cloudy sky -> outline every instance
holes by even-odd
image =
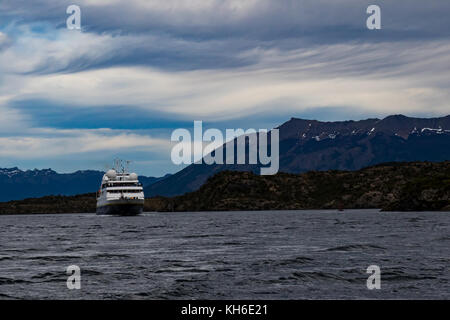
[[[272,128],[294,117],[332,121],[385,116],[391,114],[432,117],[450,114],[450,2],[443,0],[372,0],[69,0],[0,0],[0,167],[18,166],[23,169],[52,168],[60,172],[68,172],[80,169],[102,169],[116,157],[134,160],[133,169],[143,174],[157,176],[180,170],[170,162],[170,134],[174,128],[192,128],[194,120],[203,120],[206,127],[229,128]],[[370,31],[366,28],[367,8],[371,3],[381,6],[382,29]],[[81,30],[68,30],[66,9],[71,3],[81,7]]]

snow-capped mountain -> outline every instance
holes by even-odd
[[[402,115],[393,115],[382,119],[369,119],[358,121],[348,121],[326,122],[293,118],[279,127],[280,139],[280,172],[297,173],[315,170],[356,170],[383,162],[400,161],[439,161],[450,160],[450,115],[445,117],[424,119],[407,117]],[[234,170],[259,172],[259,165],[200,165],[196,164],[187,167],[171,177],[160,181],[146,188],[146,196],[158,195],[173,196],[196,190],[212,175],[223,170]]]

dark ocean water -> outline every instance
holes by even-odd
[[[185,213],[157,213],[134,217],[97,216],[89,214],[18,216],[0,216],[0,298],[63,299],[313,299],[321,298],[330,299],[400,299],[450,299],[450,213],[382,213],[375,210],[353,210],[340,213],[333,211],[243,212]],[[369,265],[378,265],[381,269],[381,290],[368,290],[366,284],[367,276],[366,270]],[[81,269],[81,290],[69,290],[66,285],[68,265],[78,265]]]

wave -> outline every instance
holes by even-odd
[[[14,299],[18,299],[20,298],[16,298],[16,297],[5,294],[0,293],[0,299],[5,299],[10,300]]]
[[[11,278],[0,277],[0,285],[18,284],[23,283],[30,283],[29,281],[21,279],[17,279]]]
[[[37,256],[23,257],[28,260],[33,260],[52,261],[64,261],[69,260],[78,259],[82,258],[80,256],[72,255],[65,255],[57,256],[47,255],[45,256]]]
[[[278,261],[278,264],[281,265],[299,264],[303,264],[311,262],[315,259],[307,257],[306,257],[300,256],[302,257],[297,257],[293,259],[289,259],[283,260]]]
[[[343,277],[336,274],[323,272],[321,271],[306,271],[304,272],[296,272],[292,273],[293,278],[297,279],[301,279],[303,281],[331,281],[329,280],[337,281],[341,281],[353,283],[360,282],[366,278],[363,278],[363,274],[359,277],[355,275],[354,277],[348,278]]]
[[[405,272],[401,270],[393,270],[391,271],[382,271],[382,280],[387,281],[402,281],[427,280],[431,280],[438,279],[438,277],[428,274],[410,274]]]
[[[266,265],[275,266],[291,266],[289,265],[295,266],[305,264],[314,261],[314,259],[309,257],[301,256],[297,257],[288,259],[280,259],[278,260],[274,259],[270,259],[258,261],[251,264],[253,267],[268,266]]]
[[[4,257],[0,257],[0,261],[11,260],[14,258],[7,256]]]
[[[154,271],[154,273],[208,273],[211,271],[209,270],[201,269],[197,268],[183,269],[172,269],[168,268],[170,269],[162,269]]]
[[[130,258],[130,255],[124,254],[114,254],[104,253],[100,253],[92,256],[92,258]]]
[[[81,269],[81,275],[84,276],[82,275],[86,275],[90,276],[89,275],[93,276],[97,275],[101,275],[105,274],[101,272],[96,270],[86,269]]]
[[[450,241],[450,236],[445,236],[443,237],[439,237],[441,238],[434,239],[434,241]]]
[[[203,234],[199,235],[187,235],[182,237],[182,238],[187,239],[203,238],[216,237],[223,237],[226,235],[220,234]]]
[[[363,249],[373,249],[386,250],[387,248],[381,246],[369,244],[357,244],[353,245],[347,245],[334,247],[325,249],[325,251],[347,251]]]

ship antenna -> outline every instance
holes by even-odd
[[[129,173],[129,168],[131,161],[130,160],[126,160],[126,172]]]
[[[117,161],[119,161],[116,157],[114,160],[113,169],[117,171],[115,172],[118,172],[119,166],[119,162]]]

